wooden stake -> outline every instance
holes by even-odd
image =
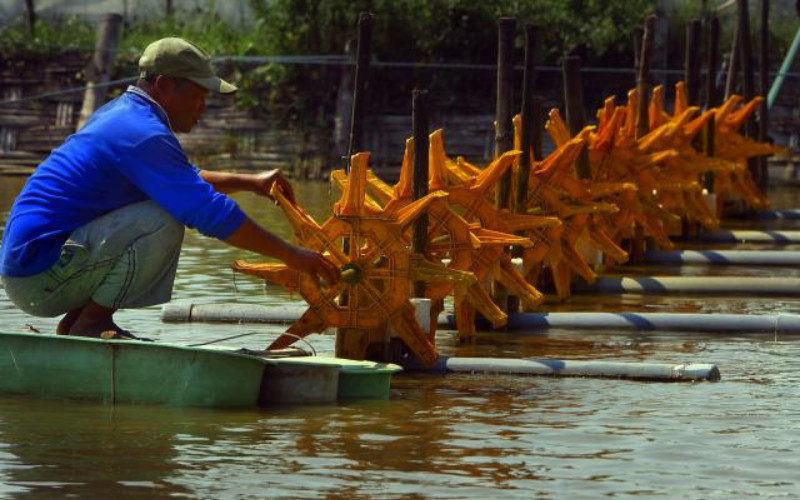
[[[427,91],[421,90],[413,90],[412,113],[414,146],[413,165],[413,199],[417,200],[428,194],[429,170],[429,141],[428,136],[429,132],[427,102]],[[413,252],[417,254],[423,254],[426,250],[428,226],[428,217],[426,212],[413,222]],[[425,285],[423,281],[415,282],[414,288],[416,297],[424,297]]]
[[[769,125],[769,120],[767,95],[769,91],[769,18],[770,3],[769,0],[761,0],[760,55],[759,64],[760,88],[760,94],[765,98],[760,105],[758,139],[761,142],[767,142],[769,135],[768,131]],[[768,174],[767,157],[759,157],[759,169],[761,177],[764,181],[764,186],[766,189],[768,178]]]
[[[528,23],[525,27],[526,34],[525,46],[521,118],[521,147],[522,151],[518,173],[515,212],[522,214],[527,213],[528,184],[531,165],[531,147],[532,131],[542,125],[538,122],[533,121],[534,115],[534,104],[535,54],[538,26]]]
[[[638,102],[636,122],[636,138],[638,139],[649,133],[649,123],[648,110],[650,86],[650,77],[649,73],[653,52],[653,44],[655,32],[656,19],[656,15],[650,15],[646,20],[644,33],[642,41],[641,59],[637,76],[637,84]]]
[[[511,107],[512,97],[513,55],[513,43],[516,21],[512,18],[499,18],[498,23],[497,99],[496,113],[495,158],[513,149],[513,127]],[[511,172],[509,171],[504,174],[496,188],[495,199],[495,207],[500,208],[508,208],[509,204],[511,181]],[[493,298],[495,302],[504,312],[508,311],[508,290],[498,282],[494,282]]]
[[[512,18],[500,18],[498,22],[498,51],[496,120],[495,157],[498,157],[504,153],[513,149],[512,96],[513,58],[513,43],[516,21]],[[510,172],[506,172],[498,186],[496,205],[500,208],[507,208],[510,194]]]
[[[737,78],[739,69],[740,53],[739,47],[740,43],[739,30],[738,26],[735,26],[733,35],[731,51],[729,57],[729,62],[727,70],[725,92],[725,100],[737,92]]]
[[[685,67],[685,83],[687,90],[688,105],[696,105],[699,101],[699,91],[700,87],[699,74],[699,68],[700,52],[698,49],[701,39],[701,25],[700,20],[695,19],[687,22],[686,27]]]
[[[352,113],[350,124],[350,133],[348,149],[345,164],[345,171],[349,174],[352,156],[357,153],[363,151],[363,124],[366,113],[366,88],[369,72],[373,17],[371,13],[361,12],[359,16],[358,27],[357,52]],[[387,332],[372,332],[356,329],[339,328],[336,337],[336,356],[354,359],[362,359],[370,342],[370,334],[381,336],[384,360],[388,354],[389,340]],[[344,292],[339,298],[339,304],[346,307],[349,303],[349,292]],[[344,255],[349,255],[351,242],[345,238],[342,243]]]
[[[372,34],[373,14],[366,12],[360,12],[358,26],[358,40],[353,103],[349,145],[346,164],[346,171],[349,172],[351,157],[355,154],[364,150],[363,138],[363,126],[366,113],[366,89],[370,65],[371,43]]]
[[[717,74],[717,69],[719,62],[719,44],[720,26],[718,16],[712,16],[709,21],[709,38],[707,60],[707,76],[705,96],[705,110],[711,109],[717,105],[717,88],[716,84]]]
[[[713,108],[717,105],[716,73],[719,57],[719,20],[716,16],[712,16],[709,21],[709,36],[707,66],[707,77],[705,97],[705,106],[706,110]],[[715,156],[715,117],[712,115],[705,127],[703,139],[705,155],[710,158]],[[710,193],[714,192],[714,171],[706,171],[703,179],[705,189]]]
[[[577,136],[583,128],[585,124],[585,118],[583,104],[580,57],[574,56],[570,56],[562,59],[562,70],[564,82],[564,86],[566,113],[566,118],[570,131],[571,136]],[[585,146],[575,164],[575,168],[576,176],[580,179],[588,179],[592,176]]]
[[[642,40],[641,58],[637,78],[637,87],[638,101],[636,115],[635,138],[638,140],[649,132],[649,123],[648,110],[650,87],[650,77],[649,72],[652,59],[656,22],[656,15],[651,15],[646,18],[644,33]],[[644,260],[645,243],[644,238],[644,230],[641,224],[635,223],[631,251],[633,263],[640,266]]]
[[[105,103],[108,90],[104,84],[109,81],[111,68],[121,33],[122,16],[118,14],[107,14],[102,16],[98,30],[98,34],[93,57],[86,69],[87,85],[81,110],[76,130],[80,129],[92,114]]]

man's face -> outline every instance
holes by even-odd
[[[168,114],[172,128],[176,132],[186,133],[191,131],[200,119],[206,108],[205,103],[208,91],[191,81],[184,79],[167,78],[161,87],[163,98],[160,102]]]

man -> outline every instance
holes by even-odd
[[[57,334],[96,336],[104,338],[135,338],[112,321],[117,309],[145,307],[169,301],[184,231],[186,225],[241,248],[279,259],[291,267],[333,284],[340,278],[338,268],[320,254],[288,244],[252,221],[225,193],[248,190],[268,197],[273,186],[294,201],[290,183],[276,170],[254,175],[202,171],[190,164],[174,133],[190,132],[204,112],[207,92],[230,94],[238,89],[215,74],[208,56],[194,44],[178,38],[165,38],[148,45],[139,62],[140,79],[122,95],[94,112],[83,128],[50,154],[30,178],[13,205],[0,249],[0,276],[10,299],[24,311],[35,316],[51,317],[64,314],[57,327]]]

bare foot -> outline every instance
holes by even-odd
[[[115,324],[113,320],[113,315],[116,309],[104,307],[90,300],[81,310],[70,326],[68,331],[68,335],[94,337],[98,337],[102,332],[109,331],[122,331],[122,328]]]
[[[72,326],[83,310],[83,306],[79,308],[71,311],[70,311],[61,319],[56,328],[56,335],[68,335]]]

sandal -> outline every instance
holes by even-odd
[[[98,338],[105,340],[135,340],[149,342],[153,342],[151,338],[138,337],[134,335],[130,332],[125,330],[107,330],[99,334]]]

